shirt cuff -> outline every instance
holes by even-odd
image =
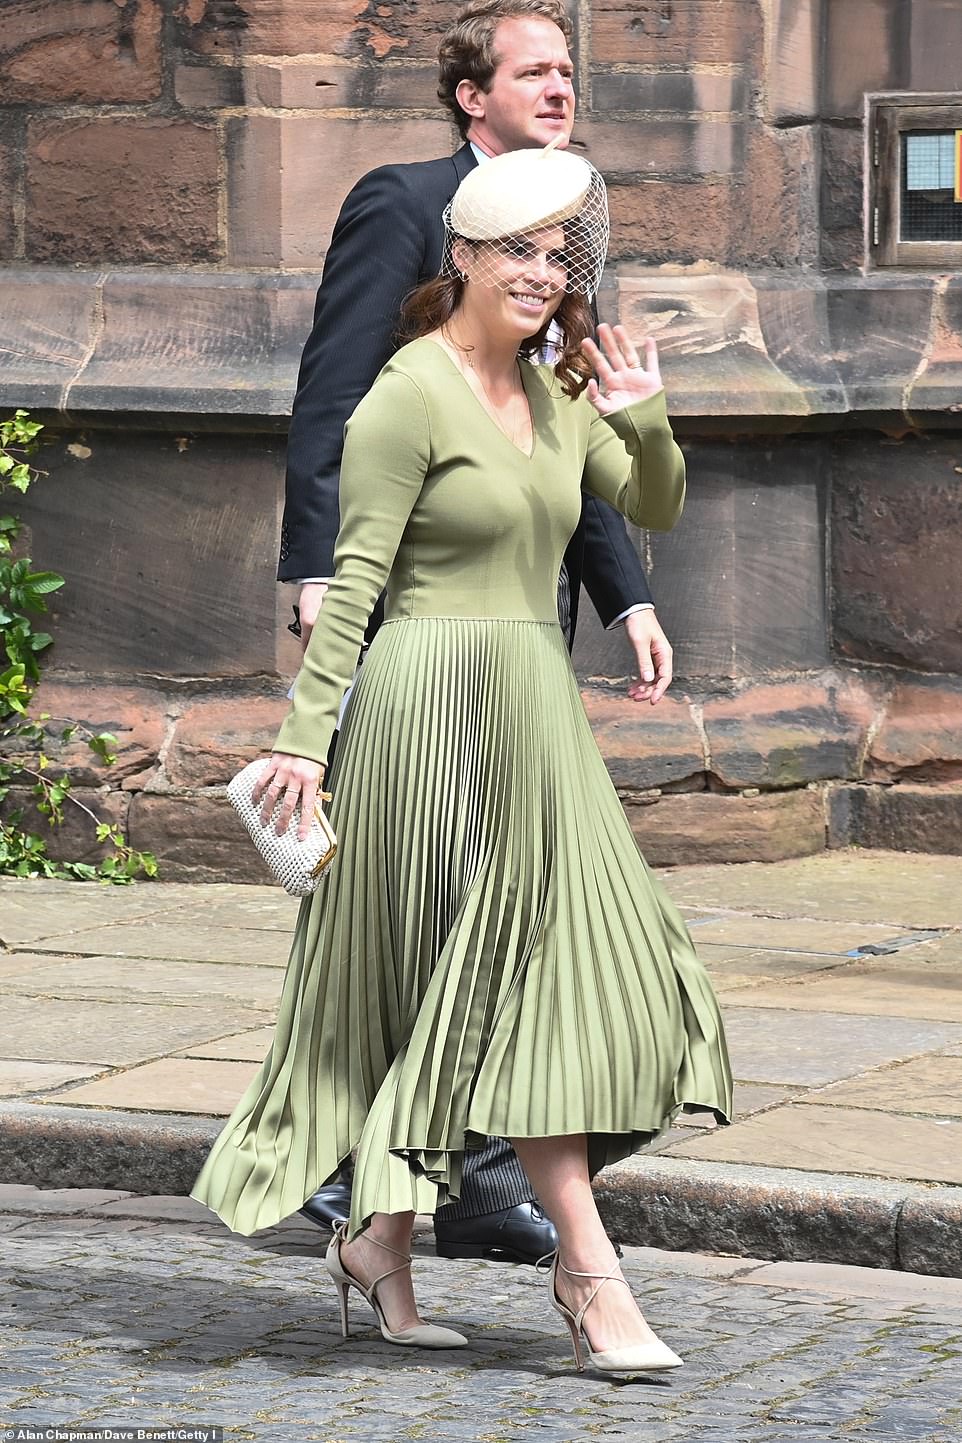
[[[645,610],[655,610],[654,603],[650,602],[648,603],[638,603],[626,609],[612,620],[606,628],[606,630],[612,630],[618,625],[626,620],[629,616]]]
[[[285,578],[283,584],[294,585],[317,584],[323,584],[330,585],[333,578],[329,577],[308,577],[306,578]]]

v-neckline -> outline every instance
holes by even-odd
[[[422,337],[444,356],[448,364],[458,376],[479,409],[494,429],[512,449],[525,460],[530,462],[533,458],[537,447],[537,431],[534,405],[525,380],[525,364],[519,357],[518,364],[522,389],[528,410],[531,429],[531,451],[527,452],[509,437],[507,433],[477,395],[466,376],[444,345],[430,337]]]

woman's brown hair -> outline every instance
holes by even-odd
[[[581,349],[581,342],[593,333],[593,321],[586,298],[580,293],[565,293],[557,310],[536,334],[526,339],[519,348],[519,354],[526,359],[537,358],[545,344],[552,321],[561,332],[560,353],[553,369],[566,395],[574,399],[584,390],[593,372]],[[440,276],[422,284],[409,294],[402,305],[396,339],[403,344],[444,328],[459,309],[466,284],[458,277]]]

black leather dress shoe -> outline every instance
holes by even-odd
[[[435,1218],[434,1229],[438,1256],[446,1258],[484,1258],[532,1265],[557,1249],[559,1239],[554,1225],[536,1202],[523,1202],[511,1208],[480,1216],[447,1220]]]
[[[300,1211],[313,1222],[325,1229],[333,1231],[335,1225],[346,1221],[349,1217],[351,1205],[351,1183],[339,1178],[321,1188],[305,1202]]]

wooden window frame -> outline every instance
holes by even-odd
[[[935,131],[962,130],[962,97],[961,93],[948,95],[877,94],[867,96],[866,134],[868,139],[867,253],[869,265],[875,267],[929,268],[962,270],[962,241],[903,241],[899,239],[900,231],[901,168],[900,137],[906,131],[930,130]]]

